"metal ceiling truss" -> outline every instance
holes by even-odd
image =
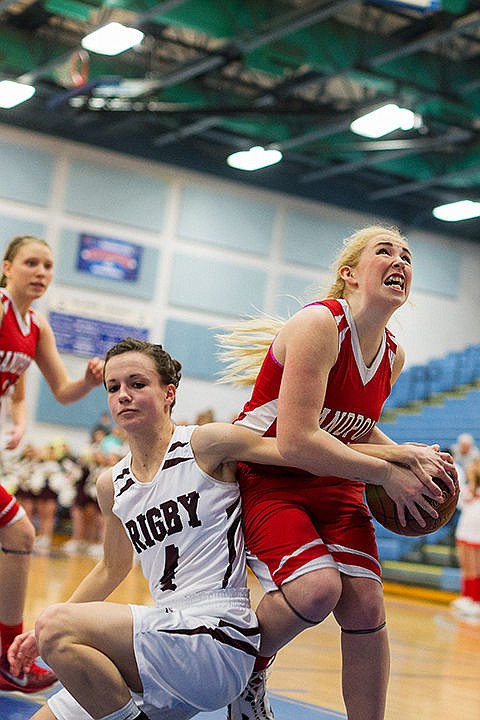
[[[425,14],[392,2],[305,2],[301,0],[112,0],[102,3],[97,0],[0,0],[0,76],[34,83],[38,91],[32,100],[11,111],[0,111],[0,121],[17,124],[92,142],[97,144],[160,159],[179,155],[184,165],[187,149],[199,142],[207,167],[210,156],[257,144],[280,148],[296,174],[288,180],[298,193],[323,198],[325,180],[344,183],[343,189],[362,184],[361,198],[369,210],[392,199],[418,209],[420,190],[428,189],[429,199],[479,196],[480,178],[480,1],[443,0],[441,10]],[[84,70],[80,41],[86,33],[114,19],[141,28],[147,36],[139,47],[112,58],[91,53],[82,83],[72,79]],[[362,140],[349,130],[352,119],[389,101],[413,110],[424,119],[418,130],[394,133],[379,141]],[[272,169],[264,177],[274,178]]]

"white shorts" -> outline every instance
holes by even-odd
[[[475,498],[464,504],[461,510],[455,533],[457,542],[473,546],[480,546],[480,496]]]
[[[173,610],[169,609],[131,605],[134,622],[134,651],[143,687],[143,695],[131,693],[135,701],[151,720],[187,720],[202,711],[211,711],[225,706],[238,696],[245,686],[251,673],[260,641],[256,617],[252,610],[242,601],[223,610],[219,602],[209,602]],[[49,707],[58,720],[92,720],[90,716],[64,688],[47,700]]]

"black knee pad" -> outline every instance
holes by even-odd
[[[312,626],[319,624],[320,620],[312,620],[305,617],[299,612],[296,609],[288,599],[283,591],[282,587],[278,587],[286,603],[289,608],[299,619],[308,624]]]
[[[6,554],[21,555],[31,555],[33,551],[29,550],[11,549],[1,546],[1,551]]]
[[[359,635],[370,634],[375,633],[383,629],[386,625],[386,620],[375,628],[361,629],[349,629],[341,628],[342,633],[355,635]]]

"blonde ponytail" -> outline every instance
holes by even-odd
[[[220,328],[226,331],[216,335],[216,339],[221,348],[217,355],[226,366],[218,381],[220,383],[231,383],[242,386],[250,386],[254,384],[263,361],[274,338],[286,321],[278,317],[263,314],[257,317],[250,317],[231,325],[227,325]]]
[[[222,327],[225,333],[216,335],[217,342],[222,348],[217,355],[226,366],[219,379],[218,383],[232,383],[243,386],[253,386],[265,356],[274,338],[285,323],[284,319],[264,314],[257,317],[253,316],[232,325]],[[396,226],[371,225],[363,228],[346,238],[332,267],[335,278],[327,293],[322,297],[338,299],[345,298],[345,283],[341,275],[342,266],[356,267],[365,248],[372,239],[378,236],[387,236],[395,240],[405,240]]]

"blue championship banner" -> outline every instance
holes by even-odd
[[[50,310],[49,318],[56,340],[59,352],[68,353],[79,356],[86,357],[98,356],[103,357],[108,349],[118,341],[128,336],[143,340],[148,340],[149,332],[148,328],[128,325],[87,317],[83,317]]]
[[[79,245],[77,261],[77,269],[95,276],[130,282],[138,280],[143,247],[126,241],[84,234],[80,234],[79,239]]]

